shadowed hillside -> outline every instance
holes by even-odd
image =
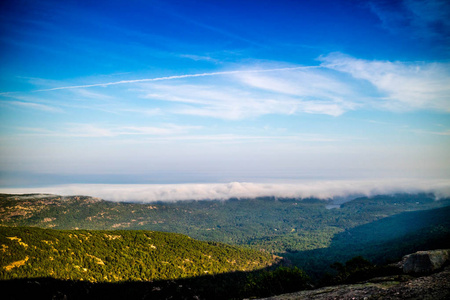
[[[362,256],[377,264],[400,260],[403,255],[420,250],[425,250],[441,248],[450,248],[450,207],[444,207],[430,210],[406,212],[384,218],[374,222],[351,228],[334,236],[329,247],[320,249],[285,254],[284,256],[316,278],[322,276],[325,270],[332,271],[329,267],[334,262],[344,262],[356,256]]]

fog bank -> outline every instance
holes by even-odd
[[[283,198],[300,198],[315,197],[321,199],[359,195],[371,196],[378,194],[407,193],[417,193],[422,192],[433,193],[439,198],[450,196],[450,180],[400,180],[344,180],[322,181],[302,181],[286,183],[262,183],[240,182],[204,184],[81,184],[63,185],[33,188],[1,188],[0,193],[16,193],[20,194],[31,193],[48,193],[62,195],[84,195],[96,197],[112,201],[139,202],[174,201],[183,200],[225,200],[231,198],[250,198],[266,196],[271,196]]]

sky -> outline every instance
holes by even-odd
[[[432,180],[450,186],[450,5],[447,0],[361,1],[110,1],[57,1],[5,0],[0,5],[0,188],[32,188],[61,185],[86,184],[146,184],[161,185],[204,184],[255,183],[291,184],[301,181],[360,180],[378,182],[428,182]]]

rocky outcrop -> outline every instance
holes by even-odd
[[[404,256],[401,265],[404,273],[409,274],[413,274],[428,273],[432,272],[441,268],[449,261],[450,255],[450,250],[434,250],[430,251],[421,251],[411,254]]]
[[[445,269],[433,274],[416,278],[408,275],[399,275],[387,277],[377,278],[361,283],[326,287],[318,289],[304,291],[265,298],[265,300],[329,300],[333,299],[346,300],[383,300],[387,299],[394,300],[406,299],[415,300],[445,300],[450,299],[450,267],[446,267]]]
[[[450,266],[448,266],[450,259],[450,250],[432,250],[430,251],[421,251],[404,256],[401,262],[394,265],[403,270],[404,275],[396,275],[392,276],[375,278],[355,284],[349,284],[325,287],[313,290],[308,290],[266,298],[264,300],[304,300],[308,299],[320,300],[341,299],[348,300],[352,299],[357,300],[405,299],[416,300],[420,299],[439,300],[450,299]]]

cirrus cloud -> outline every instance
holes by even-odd
[[[429,109],[450,112],[450,64],[446,63],[404,62],[397,62],[369,60],[360,59],[339,53],[334,53],[320,58],[324,67],[344,73],[348,73],[357,80],[363,80],[368,82],[380,91],[384,96],[374,98],[375,102],[371,105],[379,106],[396,111],[419,109]]]

